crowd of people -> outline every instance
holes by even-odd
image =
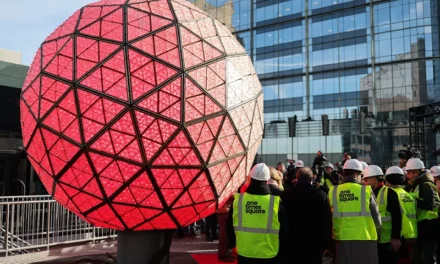
[[[283,263],[314,264],[323,263],[323,255],[328,257],[338,264],[402,264],[406,263],[421,264],[435,264],[440,253],[440,220],[438,215],[440,186],[440,167],[434,166],[428,171],[421,159],[400,156],[399,165],[385,168],[363,162],[345,155],[342,163],[335,166],[328,162],[321,163],[314,161],[312,167],[306,167],[300,159],[291,164],[287,169],[281,161],[276,167],[270,167],[263,163],[256,164],[252,169],[245,183],[213,214],[200,223],[208,241],[219,240],[218,249],[218,260],[222,262],[233,262],[237,259],[239,264],[273,264]]]
[[[438,215],[440,184],[440,167],[434,166],[428,171],[420,158],[400,158],[399,166],[395,166],[385,169],[346,156],[338,171],[333,164],[326,162],[317,166],[305,167],[303,162],[298,160],[287,169],[281,162],[274,168],[262,163],[256,164],[252,169],[246,181],[232,197],[220,207],[216,214],[207,218],[205,230],[207,240],[219,239],[218,261],[259,264],[286,263],[311,264],[323,262],[323,256],[329,256],[336,264],[399,264],[397,263],[431,264],[435,263],[439,252],[437,245],[439,241],[440,221]],[[220,232],[217,236],[217,221]]]

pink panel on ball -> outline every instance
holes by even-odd
[[[219,105],[215,103],[212,99],[207,96],[204,92],[188,79],[186,79],[187,91],[186,98],[186,102],[185,109],[186,107],[185,116],[185,121],[189,121],[203,117],[212,114],[219,112],[222,110]]]
[[[195,6],[190,7],[183,1],[172,1],[172,3],[176,16],[179,20],[191,20],[195,19],[204,18],[208,16],[202,12],[197,11]]]
[[[38,107],[39,109],[39,98],[40,94],[41,84],[40,78],[37,78],[22,94],[24,102],[28,105],[32,112],[35,117],[39,117]]]
[[[210,168],[209,169],[210,174],[215,186],[217,193],[217,194],[221,194],[229,181],[231,178],[231,171],[230,173],[229,167],[227,163],[221,163],[219,164],[214,166]],[[230,176],[224,176],[226,175],[230,175]]]
[[[40,111],[39,115],[41,119],[51,108],[52,108],[54,104],[60,100],[60,99],[65,93],[69,88],[69,84],[64,83],[48,77],[43,76],[41,80],[41,94],[42,96],[40,106]]]
[[[183,50],[185,65],[188,68],[219,57],[223,55],[223,53],[213,46],[205,42],[200,38],[185,28],[184,27],[180,27],[182,43],[183,45]]]
[[[84,7],[78,27],[78,29],[81,29],[86,26],[96,21],[102,17],[117,9],[119,7],[117,6],[87,6],[85,7]]]
[[[231,172],[233,175],[231,179],[228,183],[223,192],[218,196],[220,196],[218,201],[219,203],[219,207],[222,207],[229,197],[234,194],[243,183],[245,181],[246,177],[246,161],[245,156],[240,156],[233,159],[228,161],[228,162]]]
[[[155,218],[150,221],[151,225],[156,229],[174,229],[177,227],[167,213],[162,213],[162,214]]]
[[[224,122],[223,126],[218,137],[218,140],[214,148],[213,153],[211,157],[210,162],[221,160],[233,155],[244,151],[243,147],[238,136],[237,136],[229,118],[226,118]]]
[[[70,38],[70,36],[67,36],[62,38],[44,43],[42,46],[42,55],[43,59],[42,63],[44,69],[47,65],[61,49],[67,42]]]
[[[113,210],[107,205],[105,205],[90,213],[87,217],[88,220],[93,223],[100,223],[97,225],[101,225],[106,224],[108,228],[118,229],[122,229],[124,228],[122,224],[115,214]]]
[[[191,223],[189,222],[197,216],[197,213],[193,206],[186,206],[188,207],[184,207],[172,210],[173,215],[177,218],[177,220],[185,226],[186,226]]]
[[[127,92],[124,57],[124,52],[120,51],[109,60],[82,81],[81,80],[81,84],[89,88],[91,88],[97,91],[103,92],[109,95],[123,100],[127,100]]]
[[[204,218],[215,213],[216,209],[216,202],[204,202],[206,203],[195,204],[194,206],[199,215],[199,218]]]
[[[71,37],[67,42],[62,48],[59,52],[47,66],[44,70],[49,73],[63,78],[69,80],[73,80],[73,42]]]
[[[139,103],[138,106],[150,111],[161,114],[166,117],[179,121],[180,121],[181,105],[181,78],[178,78],[165,86],[159,90],[153,93]],[[159,74],[156,78],[161,78]]]
[[[58,174],[65,166],[76,154],[80,148],[65,140],[66,139],[59,138],[53,145],[49,150],[50,154],[51,163],[55,174]],[[50,132],[46,131],[47,130],[42,130],[45,141],[49,136]]]
[[[144,222],[145,220],[141,212],[138,208],[131,206],[127,206],[115,204],[112,205],[115,210],[116,210],[123,220],[126,226],[131,229],[132,228]]]
[[[176,130],[177,126],[162,120],[155,119],[155,118],[147,114],[140,112],[136,111],[136,116],[140,132],[142,136],[142,140],[146,155],[148,160],[152,158],[160,148],[164,142],[166,142],[169,138]]]
[[[164,0],[160,0],[156,1],[153,1],[149,2],[152,14],[153,13],[162,16],[169,19],[174,20],[168,1]]]
[[[121,7],[118,10],[108,15],[102,19],[86,27],[80,31],[80,33],[91,36],[104,38],[110,40],[122,42],[123,40],[123,11]]]
[[[77,61],[76,76],[78,79],[82,77],[100,62],[106,59],[109,55],[117,50],[121,46],[110,43],[96,40],[84,37],[78,36],[76,41],[77,41],[76,51],[77,57]]]
[[[180,67],[180,59],[178,47],[177,42],[176,28],[173,26],[148,37],[133,43],[132,45],[151,55],[159,57],[161,59],[178,67]]]
[[[73,197],[73,201],[77,206],[82,213],[83,213],[91,209],[91,208],[96,206],[102,202],[102,200],[82,192],[79,193]]]
[[[219,116],[200,123],[197,123],[187,128],[193,140],[196,144],[199,151],[202,157],[206,161],[208,161],[209,155],[211,153],[213,144],[217,135],[220,126],[224,116]]]
[[[137,10],[135,9],[129,8],[127,13],[128,19],[128,40],[132,40],[148,33],[152,31],[151,24],[151,19],[152,21],[151,15]]]
[[[83,155],[79,157],[75,163],[61,176],[60,181],[68,185],[81,189],[93,178],[93,173],[91,168],[84,154]]]
[[[34,159],[35,159],[36,162],[40,163],[42,159],[46,156],[46,151],[41,134],[40,129],[37,129],[32,139],[29,144],[28,151],[27,149],[27,154]]]
[[[74,91],[69,91],[56,108],[52,110],[44,120],[43,123],[49,127],[61,133],[76,141],[76,142],[80,142],[80,134],[76,112],[75,98],[73,92]]]
[[[180,132],[171,142],[168,146],[159,156],[152,164],[159,165],[200,165],[200,162],[197,157],[188,140],[183,132]]]
[[[194,203],[199,203],[207,201],[214,200],[215,196],[213,192],[210,184],[207,178],[205,173],[202,173],[197,179],[191,186],[189,189],[189,192]]]
[[[24,101],[20,101],[20,109],[21,123],[23,138],[23,145],[26,147],[28,144],[31,136],[36,126],[36,121],[27,107],[24,103]]]
[[[84,219],[84,217],[81,213],[77,207],[69,197],[70,195],[65,191],[63,189],[64,186],[58,185],[56,189],[54,194],[54,198],[61,204],[68,209],[76,214],[80,217]]]

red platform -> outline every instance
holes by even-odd
[[[225,262],[218,261],[218,255],[216,254],[191,254],[192,258],[200,264],[208,264],[227,263]],[[236,263],[235,264],[238,262],[236,261],[232,263]]]

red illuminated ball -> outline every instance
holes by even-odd
[[[104,0],[85,7],[75,13],[49,36],[38,51],[29,71],[22,90],[21,117],[24,144],[30,161],[49,193],[60,203],[81,217],[97,226],[125,230],[169,229],[187,225],[211,214],[241,185],[250,169],[262,137],[263,125],[263,104],[262,89],[250,59],[243,48],[225,27],[191,4],[182,0],[158,0],[149,2],[138,0]]]

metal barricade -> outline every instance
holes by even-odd
[[[49,250],[50,246],[73,243],[101,240],[110,238],[114,238],[118,235],[115,230],[95,227],[91,225],[62,206],[49,196],[19,196],[15,197],[0,197],[0,256],[4,256],[29,253],[45,249]]]

